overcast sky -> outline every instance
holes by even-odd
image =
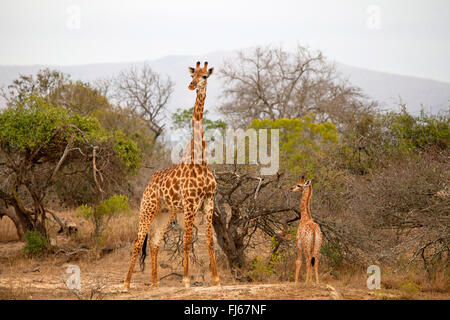
[[[181,55],[202,54],[223,50],[232,50],[267,44],[283,45],[288,50],[298,44],[321,50],[332,60],[369,69],[421,77],[450,82],[450,0],[444,0],[317,0],[300,1],[274,0],[270,1],[220,0],[184,1],[92,0],[88,1],[72,0],[1,0],[0,5],[0,65],[47,64],[64,65],[106,62],[127,62],[153,59],[168,55]]]

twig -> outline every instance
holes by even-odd
[[[46,185],[48,185],[52,179],[53,179],[60,168],[67,155],[70,150],[69,148],[73,142],[74,136],[72,135],[69,140],[63,153],[52,174],[47,181]]]
[[[183,277],[184,276],[180,274],[175,272],[172,272],[168,274],[161,277],[160,278],[159,280],[162,280],[170,276],[175,275],[179,277]]]
[[[98,170],[96,166],[96,149],[99,147],[95,146],[93,149],[93,174],[94,180],[100,192],[104,193],[104,192],[99,183],[97,177],[97,172],[100,173],[100,172]],[[100,178],[102,179],[103,182],[103,178],[100,174]]]
[[[259,182],[254,195],[254,199],[256,200],[257,196],[261,186],[264,179],[263,178],[259,178]]]

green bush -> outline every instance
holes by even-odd
[[[49,246],[48,239],[41,233],[37,231],[27,231],[24,235],[25,240],[26,244],[24,250],[26,255],[29,256],[34,255],[38,256],[43,254],[48,248]]]
[[[115,194],[107,199],[102,201],[96,206],[81,205],[78,209],[78,215],[92,222],[94,226],[93,233],[95,237],[100,237],[102,233],[108,225],[109,222],[112,217],[117,217],[120,213],[126,214],[130,214],[129,201],[128,197],[125,195],[119,195]]]
[[[450,144],[450,119],[446,116],[427,114],[422,111],[420,116],[413,116],[407,113],[406,108],[403,107],[402,112],[392,115],[392,124],[391,124],[394,137],[395,137],[400,147],[410,151],[433,149],[440,150],[447,150]]]
[[[320,250],[321,253],[325,258],[329,267],[333,269],[336,269],[342,266],[343,260],[343,254],[340,246],[338,242],[339,241],[329,241],[329,242],[323,245],[322,246]]]
[[[421,291],[420,286],[416,283],[410,280],[404,283],[400,286],[400,290],[407,294],[408,295],[414,295],[420,292]]]
[[[264,262],[262,257],[258,256],[257,256],[251,260],[250,265],[249,271],[247,272],[247,276],[253,281],[262,281],[267,280],[267,278],[273,274],[273,267],[268,263]]]

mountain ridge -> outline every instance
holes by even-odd
[[[156,59],[130,62],[112,62],[69,65],[0,65],[0,87],[7,86],[21,74],[34,74],[39,70],[46,67],[57,69],[70,75],[72,79],[90,82],[100,78],[109,77],[116,75],[128,66],[148,64],[157,72],[168,75],[175,83],[175,89],[168,105],[169,112],[173,112],[178,108],[189,108],[193,102],[192,92],[186,89],[190,79],[187,69],[188,66],[194,65],[196,61],[208,61],[216,70],[220,69],[224,59],[232,57],[236,51],[216,51],[208,54],[198,55],[168,55]],[[414,114],[418,114],[422,108],[426,111],[431,113],[448,112],[450,104],[450,84],[437,80],[367,69],[353,66],[335,61],[330,61],[335,65],[342,78],[348,80],[351,84],[359,87],[369,98],[379,101],[382,108],[389,110],[398,110],[400,102],[406,104],[407,110]],[[214,109],[220,102],[222,80],[216,77],[215,81],[209,81],[207,102],[211,110],[210,117],[218,117]]]

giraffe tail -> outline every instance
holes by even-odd
[[[140,265],[141,271],[144,271],[145,267],[145,261],[147,254],[147,247],[148,233],[147,233],[143,244],[140,259]]]
[[[314,266],[315,264],[314,249],[315,243],[315,239],[316,235],[314,231],[313,230],[312,237],[311,254],[312,258],[311,259],[311,265]]]

